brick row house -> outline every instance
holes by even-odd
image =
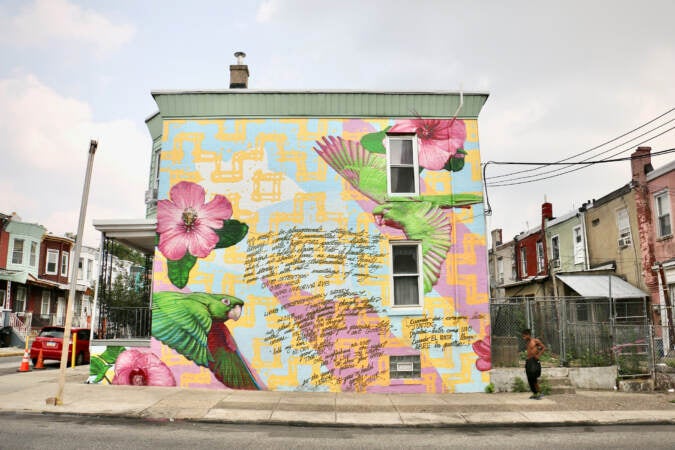
[[[587,201],[577,210],[555,217],[551,203],[543,202],[540,226],[515,236],[511,241],[503,242],[500,230],[493,230],[489,259],[492,301],[497,303],[524,297],[552,298],[572,296],[595,297],[616,297],[627,301],[622,313],[626,318],[642,314],[657,327],[655,332],[660,339],[662,333],[673,349],[672,310],[675,287],[675,243],[673,239],[673,199],[672,190],[675,185],[675,160],[655,170],[652,165],[650,147],[639,147],[631,156],[632,178],[627,184],[597,199]],[[641,308],[633,299],[647,299],[647,308]]]
[[[39,224],[23,222],[16,214],[0,214],[0,303],[2,307],[2,327],[12,327],[14,332],[13,341],[14,345],[19,345],[29,335],[34,334],[44,325],[64,325],[71,277],[71,260],[75,243],[73,236],[56,236],[47,232],[46,228]],[[73,321],[73,326],[87,326],[90,321],[98,261],[98,249],[83,246],[78,268]]]

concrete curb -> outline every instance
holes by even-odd
[[[517,422],[496,420],[488,422],[442,423],[393,424],[387,423],[318,422],[298,420],[235,420],[200,418],[178,418],[155,416],[142,416],[134,414],[108,414],[65,411],[18,411],[0,410],[0,415],[52,416],[57,417],[64,416],[100,419],[110,419],[130,421],[159,422],[175,422],[238,425],[256,425],[323,428],[386,429],[465,429],[508,428],[581,427],[587,426],[602,427],[606,426],[627,425],[635,426],[646,425],[675,425],[675,419],[668,420],[664,419],[651,420],[639,419],[626,419],[614,421],[584,420],[538,421],[523,421]]]

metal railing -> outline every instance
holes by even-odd
[[[151,329],[151,311],[150,307],[106,307],[102,312],[97,333],[100,339],[117,339],[140,338],[149,338]]]

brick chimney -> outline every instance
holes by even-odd
[[[244,52],[238,51],[234,55],[237,59],[237,65],[230,65],[230,89],[247,89],[248,85],[249,72],[248,67],[244,62],[246,55]]]
[[[493,249],[494,250],[498,246],[502,244],[503,243],[502,238],[502,229],[495,229],[491,231],[492,250]]]
[[[651,163],[651,159],[650,155],[651,151],[651,147],[638,147],[635,152],[631,154],[631,170],[633,183],[643,185],[646,181],[646,174],[652,171],[653,167]]]

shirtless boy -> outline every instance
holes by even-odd
[[[527,357],[525,369],[530,388],[533,393],[533,395],[529,398],[539,400],[542,396],[539,389],[538,379],[541,374],[541,367],[539,359],[544,352],[546,348],[540,340],[531,336],[531,332],[528,328],[522,331],[522,337],[526,342],[526,351]]]

